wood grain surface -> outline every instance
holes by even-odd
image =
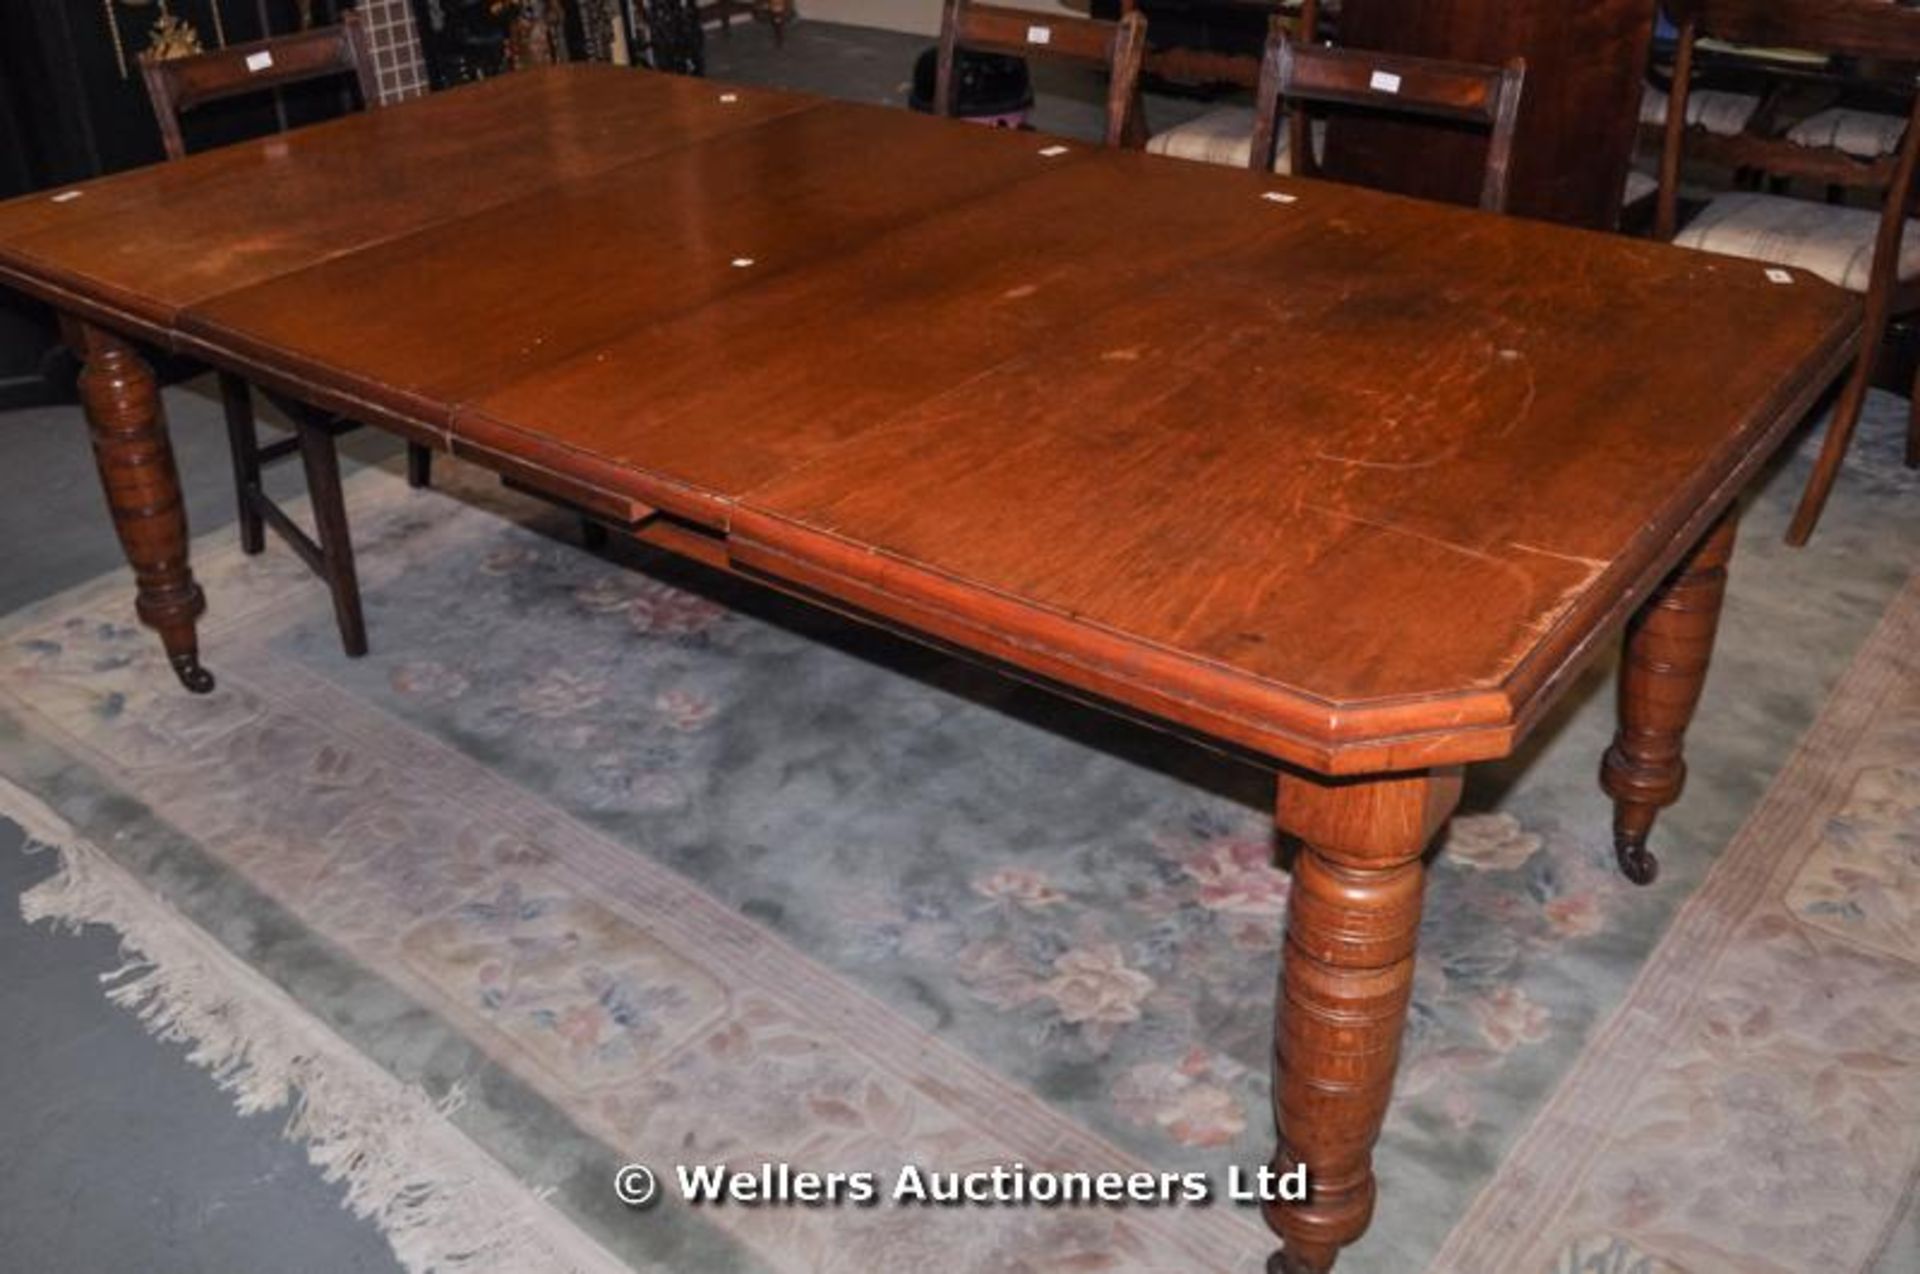
[[[1316,182],[1240,171],[784,94],[605,68],[564,67],[514,76],[153,169],[0,204],[0,281],[54,302],[87,363],[84,390],[109,506],[136,574],[139,606],[188,690],[211,690],[193,626],[201,608],[160,400],[130,336],[192,352],[253,384],[462,453],[629,534],[1279,764],[1276,823],[1300,844],[1276,1034],[1278,1163],[1307,1165],[1310,1199],[1266,1214],[1286,1245],[1274,1268],[1324,1274],[1374,1210],[1371,1147],[1387,1107],[1411,981],[1426,851],[1459,797],[1461,763],[1506,755],[1582,665],[1633,618],[1619,739],[1604,772],[1619,809],[1623,861],[1639,870],[1655,812],[1680,792],[1682,736],[1705,675],[1736,495],[1846,365],[1860,339],[1860,302],[1807,274]]]
[[[0,206],[0,277],[259,378],[593,497],[635,519],[662,508],[727,536],[739,566],[988,652],[1031,673],[1329,772],[1460,762],[1504,753],[1601,628],[1620,622],[1830,376],[1858,327],[1858,303],[1805,274],[1774,284],[1759,266],[1313,182],[1216,169],[1080,145],[866,107],[607,68],[553,68],[88,185],[65,204],[40,196]]]

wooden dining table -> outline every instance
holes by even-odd
[[[1237,171],[771,90],[578,65],[527,72],[286,135],[0,204],[0,282],[58,306],[85,367],[81,388],[106,499],[136,580],[138,607],[188,691],[213,688],[195,633],[202,609],[162,405],[142,345],[180,351],[295,398],[454,453],[640,539],[1272,765],[1280,848],[1296,847],[1275,1038],[1276,1165],[1308,1168],[1310,1199],[1265,1209],[1283,1244],[1274,1268],[1321,1272],[1368,1227],[1376,1193],[1370,1153],[1385,1114],[1410,995],[1427,855],[1459,801],[1464,766],[1509,756],[1586,667],[1624,634],[1618,733],[1601,766],[1622,864],[1639,880],[1653,875],[1647,833],[1683,782],[1682,738],[1705,680],[1741,493],[1848,362],[1861,329],[1858,301],[1804,273],[1305,180]]]

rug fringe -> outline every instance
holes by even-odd
[[[243,1114],[291,1108],[283,1135],[301,1144],[327,1181],[346,1183],[344,1207],[381,1228],[400,1262],[411,1274],[527,1274],[530,1270],[607,1274],[628,1269],[543,1202],[548,1194],[523,1185],[447,1120],[466,1098],[457,1085],[439,1102],[381,1069],[256,970],[238,959],[73,828],[43,801],[0,775],[0,814],[23,827],[29,846],[59,854],[59,872],[21,896],[23,917],[71,930],[97,922],[117,931],[126,963],[101,977],[109,1000],[133,1012],[150,1035],[188,1045],[188,1060],[207,1071]]]

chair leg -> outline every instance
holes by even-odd
[[[407,483],[413,489],[425,489],[430,486],[433,454],[432,449],[424,444],[409,442],[407,446]]]
[[[1128,112],[1123,131],[1123,144],[1130,149],[1143,149],[1151,136],[1147,117],[1144,90],[1137,84],[1128,106]]]
[[[1859,359],[1837,405],[1819,456],[1785,538],[1788,544],[1795,547],[1805,546],[1814,530],[1829,496],[1863,409],[1878,344],[1875,340],[1864,342]]]
[[[259,445],[250,389],[245,381],[231,373],[221,372],[218,377],[228,435],[236,489],[237,517],[243,554],[259,555],[264,549],[264,524],[256,504],[261,484]]]
[[[343,496],[335,438],[324,429],[302,422],[298,427],[301,456],[306,475],[323,565],[323,574],[330,591],[344,651],[350,658],[366,655],[368,643]]]

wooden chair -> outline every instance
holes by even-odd
[[[353,657],[366,653],[367,640],[340,480],[336,438],[356,424],[319,413],[288,400],[276,400],[294,424],[296,436],[264,446],[260,444],[250,388],[242,379],[221,371],[219,379],[235,477],[241,546],[249,556],[264,551],[264,530],[270,526],[329,586],[344,650]],[[349,9],[338,24],[165,61],[143,54],[140,67],[169,161],[187,154],[180,116],[204,104],[325,78],[353,76],[363,107],[377,101],[375,59],[358,11]],[[316,537],[309,537],[263,489],[262,468],[297,453],[301,457],[313,509]],[[431,451],[422,444],[408,444],[408,481],[416,489],[430,482]]]
[[[1695,39],[1686,96],[1687,154],[1696,163],[1732,170],[1736,184],[1754,188],[1769,180],[1776,193],[1795,179],[1810,179],[1825,184],[1830,201],[1841,202],[1847,189],[1868,186],[1883,190],[1886,173],[1872,174],[1869,164],[1833,164],[1836,153],[1890,168],[1905,128],[1904,104],[1891,115],[1863,107],[1855,91],[1860,79],[1856,62],[1816,51],[1749,46],[1702,37]],[[1640,111],[1641,134],[1657,157],[1664,145],[1677,35],[1664,61],[1667,71],[1651,75]]]
[[[1105,67],[1110,75],[1107,97],[1105,143],[1112,146],[1139,146],[1145,142],[1144,125],[1138,110],[1138,85],[1145,48],[1145,18],[1136,12],[1124,13],[1117,22],[1055,15],[974,3],[969,0],[946,0],[940,37],[934,106],[937,113],[953,117],[957,101],[956,56],[961,49],[1046,58]]]
[[[1893,314],[1920,310],[1920,237],[1907,233],[1920,145],[1920,92],[1909,82],[1904,132],[1892,154],[1863,154],[1837,130],[1822,147],[1816,130],[1772,138],[1748,134],[1740,140],[1742,156],[1755,168],[1814,176],[1831,185],[1879,188],[1880,210],[1739,190],[1715,198],[1683,229],[1678,227],[1678,186],[1682,160],[1693,130],[1681,126],[1693,77],[1696,44],[1707,36],[1734,43],[1790,46],[1835,56],[1920,64],[1920,12],[1878,0],[1669,0],[1669,12],[1679,28],[1672,99],[1663,146],[1655,234],[1687,247],[1802,269],[1864,296],[1865,320],[1858,358],[1835,409],[1820,455],[1786,536],[1790,544],[1803,545],[1816,527],[1858,422],[1880,347]],[[1920,403],[1910,409],[1907,462],[1920,466]]]
[[[1256,103],[1256,124],[1251,164],[1257,172],[1270,168],[1278,138],[1280,113],[1290,102],[1296,172],[1311,176],[1316,166],[1311,147],[1302,143],[1306,122],[1305,103],[1327,103],[1395,113],[1414,114],[1484,127],[1490,135],[1479,205],[1485,211],[1504,212],[1515,127],[1525,74],[1525,60],[1515,58],[1500,67],[1295,43],[1283,21],[1276,17],[1271,26]]]
[[[1225,105],[1150,137],[1145,148],[1153,154],[1238,167],[1250,164],[1255,128],[1255,110],[1250,106]],[[1143,62],[1146,73],[1172,78],[1232,85],[1252,91],[1258,89],[1264,59],[1258,55],[1226,53],[1177,48],[1149,49]],[[1319,37],[1319,0],[1303,0],[1297,5],[1282,5],[1271,22],[1285,22],[1299,41],[1310,44]],[[1275,173],[1293,173],[1292,154],[1297,141],[1291,128],[1284,133],[1270,166]],[[1122,0],[1122,12],[1131,12],[1140,0]]]

